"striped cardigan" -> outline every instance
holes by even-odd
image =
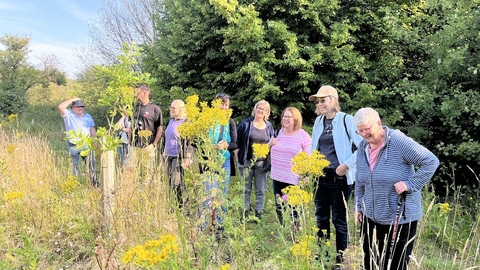
[[[355,195],[356,210],[363,213],[363,215],[379,224],[386,225],[392,224],[395,218],[399,195],[396,192],[393,186],[396,182],[403,181],[407,184],[408,190],[405,202],[405,211],[403,217],[399,220],[399,224],[403,224],[420,219],[422,215],[422,204],[421,191],[431,178],[439,165],[439,159],[431,152],[400,131],[390,129],[384,126],[385,134],[385,141],[380,152],[376,163],[372,171],[370,172],[368,156],[368,142],[362,141],[357,152],[357,163]]]

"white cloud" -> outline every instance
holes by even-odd
[[[60,4],[65,11],[71,14],[76,18],[82,21],[88,22],[95,15],[89,12],[86,12],[79,7],[75,2],[68,0],[56,0],[57,3]]]

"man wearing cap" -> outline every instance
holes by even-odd
[[[88,113],[84,112],[85,105],[83,101],[77,97],[75,97],[64,101],[58,105],[58,109],[64,121],[66,132],[68,132],[72,130],[76,132],[79,131],[84,135],[95,137],[96,133],[95,125],[92,117]],[[74,176],[77,176],[79,172],[78,163],[80,156],[80,152],[88,146],[77,147],[78,140],[74,138],[68,138],[67,143],[69,154],[72,160],[73,169],[72,170]],[[90,153],[91,161],[90,163],[91,175],[92,184],[97,185],[95,170],[95,160],[92,150]],[[71,105],[71,109],[67,108]],[[85,156],[81,158],[85,160]]]

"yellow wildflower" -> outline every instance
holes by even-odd
[[[311,175],[312,176],[324,176],[323,169],[329,166],[330,162],[325,158],[326,157],[315,149],[310,156],[304,152],[299,152],[292,160],[292,172],[293,172],[301,176]]]
[[[449,203],[445,202],[447,203],[444,203],[440,204],[440,211],[442,214],[446,214],[452,210],[452,207],[451,209]]]
[[[6,149],[9,154],[13,154],[17,148],[17,145],[15,144],[10,144],[6,146]]]
[[[229,270],[230,269],[230,265],[231,264],[227,263],[221,267],[221,270]]]
[[[139,136],[144,139],[147,140],[148,140],[151,135],[152,137],[152,131],[148,130],[142,130],[138,132],[138,136]]]
[[[76,190],[80,185],[75,176],[69,176],[66,182],[62,183],[61,186],[61,190],[66,193],[70,193]]]
[[[232,112],[232,110],[222,110],[217,103],[222,101],[218,100],[214,101],[211,107],[209,107],[207,102],[200,102],[199,107],[198,106],[198,96],[194,95],[187,98],[186,101],[187,120],[177,129],[183,138],[202,138],[207,135],[211,127],[217,124],[223,125],[227,125]]]
[[[300,186],[293,185],[287,187],[281,190],[285,194],[287,194],[287,200],[286,200],[288,204],[294,207],[303,205],[307,204],[312,201],[312,194],[306,191],[301,189]]]
[[[311,248],[313,244],[314,246],[315,237],[308,235],[306,235],[297,243],[293,245],[290,249],[290,250],[295,257],[310,257],[312,253]]]
[[[23,197],[24,197],[24,193],[22,192],[16,191],[12,191],[10,192],[6,192],[4,195],[4,199],[8,201],[8,200],[13,201],[11,200],[19,199]]]
[[[159,237],[159,239],[147,241],[144,245],[138,245],[130,249],[126,252],[122,258],[123,264],[134,263],[146,268],[150,268],[154,266],[158,263],[167,259],[170,254],[174,254],[178,253],[178,246],[176,242],[177,238],[173,235],[167,235]]]
[[[13,122],[18,118],[18,114],[12,114],[8,116],[8,119],[11,124]]]
[[[270,150],[268,144],[264,144],[254,143],[252,146],[253,150],[253,154],[258,158],[266,158]]]

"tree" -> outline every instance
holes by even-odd
[[[478,185],[476,174],[480,171],[480,134],[479,130],[480,122],[480,94],[478,90],[480,83],[479,71],[480,65],[480,39],[478,35],[480,28],[480,20],[478,16],[480,9],[480,1],[446,1],[428,1],[422,10],[425,15],[417,26],[417,31],[425,34],[416,40],[419,47],[423,47],[425,53],[419,68],[424,70],[418,80],[401,80],[395,87],[397,95],[403,100],[402,104],[397,105],[397,109],[401,108],[404,113],[403,121],[399,125],[421,141],[425,145],[436,152],[443,164],[438,180],[445,181],[445,175],[451,176],[460,185],[467,184],[471,186]]]
[[[406,69],[403,57],[408,56],[396,42],[402,39],[399,29],[409,13],[402,7],[409,6],[401,1],[279,1],[265,0],[256,2],[215,0],[208,1],[164,0],[157,24],[158,35],[153,45],[147,48],[143,68],[158,79],[158,87],[164,95],[171,98],[198,92],[203,100],[212,98],[216,92],[226,92],[232,95],[233,106],[240,112],[250,111],[254,101],[266,98],[272,105],[274,114],[287,106],[292,105],[304,110],[305,117],[311,121],[313,117],[312,109],[305,110],[307,97],[324,84],[331,84],[338,88],[347,108],[381,104],[393,83],[403,77]],[[357,92],[360,98],[354,102],[350,101]],[[395,113],[391,118],[400,117]]]
[[[100,10],[99,18],[92,23],[89,28],[91,43],[87,46],[82,48],[77,52],[77,56],[82,60],[86,67],[90,67],[96,64],[103,64],[108,65],[118,62],[117,56],[123,52],[121,50],[124,43],[129,44],[133,43],[140,44],[151,44],[154,39],[154,18],[158,12],[160,0],[124,0],[120,1],[112,0],[103,0],[104,7]]]
[[[0,112],[8,114],[21,112],[26,103],[26,95],[29,90],[36,85],[40,85],[47,89],[50,82],[56,83],[58,85],[66,85],[66,79],[65,74],[46,62],[43,69],[38,69],[28,62],[28,46],[30,39],[27,37],[22,37],[6,34],[0,41],[6,48],[0,51]]]

